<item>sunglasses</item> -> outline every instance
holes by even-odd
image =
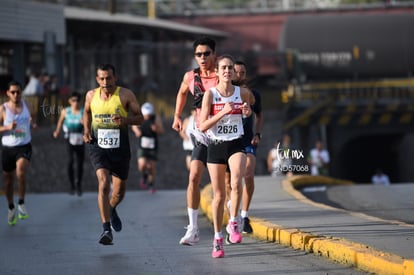
[[[13,90],[9,91],[11,94],[15,95],[16,94],[20,94],[20,91],[18,90]]]
[[[210,56],[211,52],[212,51],[208,51],[204,52],[196,52],[194,55],[197,57],[202,57],[202,56],[206,57]]]
[[[79,99],[75,98],[70,99],[71,102],[79,102]]]

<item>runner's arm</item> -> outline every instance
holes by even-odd
[[[157,115],[155,121],[155,132],[158,134],[164,134],[165,130],[164,129],[163,123],[160,116]]]
[[[132,132],[134,133],[135,137],[140,137],[142,133],[139,127],[140,126],[134,125],[132,125],[131,128]]]
[[[89,143],[92,141],[92,137],[90,132],[91,130],[91,125],[92,119],[90,105],[93,95],[94,91],[93,90],[89,90],[91,91],[88,91],[85,97],[85,101],[83,118],[84,130],[84,134],[83,138],[85,143]]]
[[[182,126],[182,130],[179,132],[180,136],[183,140],[189,140],[189,138],[186,133],[186,129],[188,125],[189,121],[189,117],[186,117],[183,122]]]
[[[180,132],[183,128],[181,117],[181,115],[185,106],[186,105],[188,92],[190,91],[188,84],[188,76],[187,72],[184,76],[181,84],[176,97],[176,102],[174,116],[174,120],[172,126],[172,128],[178,132]]]
[[[13,123],[8,124],[10,125],[4,125],[3,127],[3,123],[5,120],[5,109],[4,105],[1,105],[0,108],[0,133],[8,131],[13,129]]]
[[[121,101],[123,102],[123,105],[126,110],[128,110],[128,117],[124,118],[123,117],[119,117],[120,121],[119,124],[122,125],[141,125],[143,121],[143,116],[141,112],[141,108],[140,105],[137,100],[135,95],[131,90],[123,88],[121,88],[122,94]],[[125,98],[125,101],[123,100],[122,99]]]
[[[56,138],[57,138],[59,134],[63,124],[66,114],[66,109],[63,109],[61,112],[60,116],[59,117],[55,131],[53,133],[53,137]]]

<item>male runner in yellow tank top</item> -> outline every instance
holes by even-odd
[[[87,92],[85,100],[84,115],[84,141],[87,145],[92,164],[95,169],[98,182],[98,203],[101,220],[103,224],[103,232],[99,239],[99,244],[108,245],[113,243],[112,229],[118,232],[122,229],[122,224],[115,207],[121,202],[125,194],[126,186],[129,170],[129,164],[131,156],[128,134],[128,125],[137,125],[142,123],[143,118],[141,113],[140,106],[134,94],[131,90],[122,87],[116,86],[116,74],[114,66],[110,64],[102,64],[98,66],[96,80],[100,87],[91,90]],[[109,196],[112,180],[112,194],[110,199]]]

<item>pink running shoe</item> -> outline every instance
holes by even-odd
[[[227,240],[231,243],[233,244],[236,243],[241,243],[242,241],[242,235],[239,231],[237,222],[229,222],[227,226],[226,225],[226,230],[229,235]]]
[[[223,238],[219,238],[221,239],[214,239],[213,244],[212,257],[215,258],[222,258],[224,257],[223,242]]]

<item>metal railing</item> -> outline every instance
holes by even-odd
[[[333,99],[337,105],[346,105],[350,102],[358,102],[361,104],[367,104],[374,101],[378,103],[381,102],[386,104],[392,101],[409,102],[414,103],[414,78],[408,78],[406,79],[383,80],[373,81],[338,82],[314,83],[310,83],[298,85],[292,85],[286,90],[282,92],[282,96],[284,103],[290,102],[299,105],[312,105],[328,98]]]

